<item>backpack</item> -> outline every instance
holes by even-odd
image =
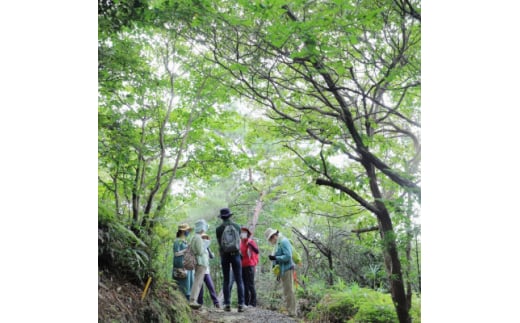
[[[196,262],[196,258],[191,249],[191,247],[192,246],[188,245],[187,249],[183,257],[183,268],[185,268],[187,270],[192,270],[195,268]]]
[[[292,260],[295,265],[299,265],[302,263],[302,259],[301,255],[296,249],[294,245],[290,239],[288,239],[291,245],[292,251]]]
[[[224,253],[240,252],[240,238],[239,233],[236,229],[233,224],[227,224],[222,234],[221,239],[221,248]]]
[[[290,242],[292,249],[292,260],[295,265],[298,265],[302,263],[302,258],[300,253],[296,250],[295,246],[291,240],[288,241]]]
[[[293,245],[292,246],[292,258],[293,262],[297,265],[301,264],[302,260],[300,253],[295,249]]]

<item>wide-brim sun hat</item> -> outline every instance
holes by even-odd
[[[205,220],[203,219],[199,220],[195,223],[195,232],[198,233],[202,232],[202,231],[206,232],[207,231],[209,226]]]
[[[182,223],[182,224],[178,226],[178,231],[189,231],[193,229],[186,223]]]
[[[230,211],[230,209],[228,208],[224,208],[220,209],[220,212],[219,217],[225,219],[229,217],[234,214]]]
[[[273,235],[277,233],[278,231],[271,228],[268,228],[265,232],[264,234],[267,241],[269,241],[272,236]]]

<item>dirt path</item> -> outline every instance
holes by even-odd
[[[154,294],[149,296],[143,301],[141,300],[142,294],[141,286],[137,286],[123,279],[120,279],[107,273],[103,273],[99,275],[98,288],[98,322],[121,322],[134,323],[151,321],[145,317],[160,317],[159,310],[167,309],[171,303],[178,303],[180,299],[172,298],[169,290],[154,290]],[[204,306],[198,310],[191,310],[190,316],[193,323],[227,323],[231,322],[252,323],[260,322],[271,323],[303,323],[306,321],[302,318],[292,318],[280,312],[259,307],[248,307],[244,312],[238,313],[236,306],[232,306],[231,312],[226,312],[222,309]],[[184,300],[184,296],[180,294],[175,294]]]
[[[252,323],[264,322],[269,323],[275,322],[280,323],[287,323],[304,322],[304,319],[292,318],[281,313],[256,307],[247,308],[244,312],[239,313],[236,308],[232,308],[230,312],[226,312],[221,309],[210,308],[202,307],[201,309],[192,311],[197,318],[197,323],[207,322],[216,323],[227,323],[231,322]]]

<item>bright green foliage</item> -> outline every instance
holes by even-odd
[[[310,1],[182,0],[122,0],[100,2],[99,30],[99,201],[112,214],[100,222],[112,224],[103,234],[118,235],[129,247],[120,254],[127,266],[134,266],[140,278],[150,274],[167,278],[171,270],[171,245],[178,223],[205,218],[213,229],[221,222],[216,216],[220,207],[231,206],[238,224],[249,224],[259,215],[256,233],[261,251],[271,249],[261,234],[268,227],[276,228],[291,239],[302,252],[301,280],[336,283],[338,278],[376,289],[390,287],[387,277],[400,277],[385,272],[383,255],[395,244],[398,254],[390,268],[397,268],[395,261],[400,260],[405,280],[420,280],[417,261],[406,252],[420,231],[413,218],[417,216],[420,187],[420,3],[412,0],[407,7],[399,7],[400,1]],[[365,232],[356,236],[350,231],[377,226],[381,218],[392,220],[393,232]],[[359,315],[370,321],[379,308],[357,304]],[[329,181],[318,187],[317,179]]]
[[[398,321],[390,295],[382,293],[366,288],[361,288],[356,285],[341,289],[337,288],[322,291],[323,296],[313,311],[307,314],[307,318],[312,322],[348,322],[393,323]],[[413,322],[420,322],[420,305],[419,301],[413,301],[411,313]]]
[[[407,14],[392,1],[369,2],[361,1],[357,5],[343,8],[322,2],[284,4],[280,2],[267,7],[261,15],[258,9],[246,5],[238,7],[233,13],[223,10],[216,20],[213,12],[204,18],[212,21],[212,30],[197,30],[202,34],[210,34],[207,40],[213,54],[211,59],[227,70],[232,79],[226,84],[270,109],[268,115],[275,120],[286,140],[285,146],[300,158],[320,184],[339,190],[361,206],[373,213],[384,227],[381,247],[390,261],[386,267],[396,299],[401,319],[406,322],[408,315],[399,254],[395,251],[399,235],[409,235],[409,231],[393,232],[399,226],[392,223],[392,215],[404,209],[402,195],[412,191],[417,199],[420,193],[419,143],[420,43],[420,31],[415,20],[405,18]],[[331,264],[332,250],[327,247],[318,247],[329,262],[329,271],[334,270]],[[350,162],[341,164],[332,160],[338,156]],[[289,212],[281,207],[276,210],[282,217]],[[323,21],[323,17],[339,17],[332,21]],[[240,22],[255,20],[257,24]],[[237,10],[241,19],[236,19]]]
[[[100,270],[109,268],[121,274],[121,276],[125,276],[132,281],[142,283],[146,280],[147,266],[149,259],[149,249],[147,245],[131,231],[124,226],[117,222],[112,212],[100,204],[98,214],[98,265]]]

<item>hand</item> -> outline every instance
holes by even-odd
[[[174,256],[179,257],[177,256],[182,256],[186,253],[187,249],[184,249],[182,250],[175,253],[174,252]]]
[[[276,257],[272,255],[270,255],[268,256],[270,260],[276,260]]]

